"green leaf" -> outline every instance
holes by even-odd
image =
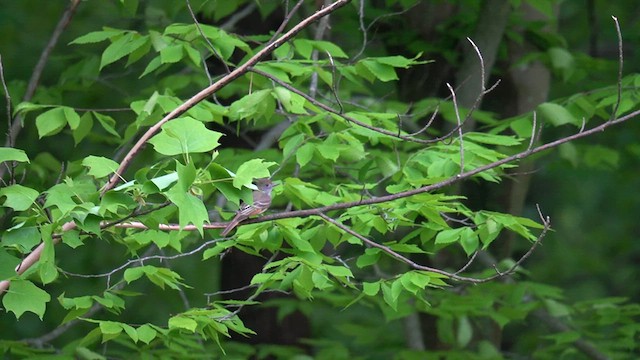
[[[318,50],[322,52],[328,52],[332,56],[338,58],[348,58],[348,56],[341,48],[336,45],[332,43],[327,41],[315,40],[304,39],[298,38],[293,41],[294,47],[298,53],[306,59],[310,59],[313,49]]]
[[[33,203],[39,195],[39,192],[33,189],[20,185],[16,184],[0,189],[0,197],[4,196],[7,198],[1,206],[9,207],[17,211],[24,211],[30,208]]]
[[[130,32],[116,40],[106,48],[102,55],[99,69],[102,69],[106,66],[130,54],[139,48],[145,45],[149,40],[149,36],[143,36]]]
[[[346,267],[342,266],[326,265],[322,266],[332,275],[336,277],[353,277],[351,270]]]
[[[11,282],[10,288],[4,296],[2,302],[7,311],[12,311],[18,319],[25,312],[32,312],[37,315],[42,321],[46,308],[46,303],[50,301],[51,299],[50,295],[45,291],[39,288],[31,282],[27,280],[16,279]]]
[[[556,126],[567,124],[572,124],[576,125],[580,123],[569,111],[562,106],[552,103],[545,102],[537,106],[537,112],[540,114],[543,121],[548,122]]]
[[[338,158],[340,154],[340,149],[334,144],[327,143],[324,143],[316,145],[316,148],[321,156],[326,159],[335,162]]]
[[[29,112],[52,107],[51,105],[44,105],[36,104],[28,102],[21,102],[15,107],[14,111],[14,115],[20,114],[24,115],[28,113]]]
[[[180,154],[193,153],[201,153],[210,151],[216,148],[220,145],[218,141],[223,134],[218,132],[207,129],[203,123],[190,117],[184,117],[170,121],[162,126],[162,131],[149,140],[158,153],[169,156]]]
[[[176,161],[176,169],[178,173],[178,183],[165,193],[168,199],[178,207],[179,219],[180,228],[183,228],[190,223],[196,226],[201,236],[203,235],[203,224],[209,221],[208,212],[201,199],[190,193],[190,188],[195,178],[196,172],[195,168],[192,162],[184,166]]]
[[[233,180],[233,186],[239,189],[246,187],[250,185],[254,179],[265,178],[270,177],[269,167],[277,164],[274,162],[266,162],[262,159],[252,159],[240,165]]]
[[[473,254],[477,249],[479,245],[479,241],[478,236],[471,228],[465,227],[463,231],[460,234],[460,242],[466,254],[469,255]]]
[[[482,133],[466,133],[464,136],[465,138],[477,143],[480,143],[492,145],[513,146],[519,145],[521,142],[520,140],[512,136],[498,135],[494,134]]]
[[[160,52],[160,59],[162,64],[171,63],[176,63],[180,61],[184,56],[184,47],[180,44],[175,45],[171,45],[164,48]]]
[[[27,226],[23,227],[24,223],[21,224],[13,227],[3,232],[2,237],[2,244],[6,247],[12,247],[16,248],[23,253],[31,250],[34,246],[39,244],[42,239],[37,227],[33,226]]]
[[[69,44],[84,44],[101,42],[108,39],[120,34],[122,34],[126,31],[121,30],[111,29],[100,31],[94,31],[79,37],[70,42]]]
[[[115,172],[118,168],[119,164],[113,160],[102,157],[93,156],[89,156],[82,160],[82,165],[89,168],[88,174],[97,178],[101,178]]]
[[[148,344],[157,337],[157,332],[154,328],[147,324],[144,325],[140,326],[137,330],[137,335],[139,340],[147,344]]]
[[[113,135],[118,138],[120,138],[120,136],[116,130],[115,131],[115,126],[116,122],[115,121],[112,117],[95,112],[92,112],[92,113],[104,129],[109,133]]]
[[[145,273],[143,267],[136,267],[134,268],[130,268],[125,270],[123,277],[126,282],[130,283],[142,277]]]
[[[72,134],[74,141],[75,145],[79,144],[91,131],[93,127],[93,118],[91,112],[85,112],[80,119],[80,122],[77,127],[73,130]]]
[[[233,120],[241,120],[247,118],[257,118],[273,112],[272,109],[275,109],[275,103],[274,99],[271,95],[271,90],[265,90],[267,89],[253,92],[232,103],[229,109],[229,118]]]
[[[288,112],[295,114],[308,114],[304,107],[306,100],[301,96],[286,89],[282,87],[277,87],[272,91],[275,96],[281,103]]]
[[[69,125],[69,127],[73,130],[77,129],[80,123],[80,117],[74,109],[67,107],[63,107],[63,109],[66,121]]]
[[[303,145],[296,151],[296,160],[298,164],[302,167],[309,163],[313,157],[314,152],[316,147],[317,146],[311,143],[307,143]]]
[[[187,330],[194,333],[198,325],[196,321],[190,318],[178,315],[179,316],[174,316],[169,319],[168,324],[169,329],[180,329]]]
[[[591,146],[586,146],[584,153],[584,160],[585,164],[591,167],[609,169],[614,169],[618,167],[620,158],[620,154],[616,151],[612,149],[603,146],[597,145],[593,145]]]
[[[379,259],[381,254],[379,249],[373,248],[367,248],[369,249],[365,249],[365,253],[363,255],[359,256],[356,262],[356,266],[360,268],[363,268],[377,263]]]
[[[24,151],[19,149],[4,147],[0,147],[0,162],[10,161],[25,162],[30,162],[28,157]]]
[[[381,81],[386,82],[391,81],[398,80],[394,67],[387,64],[381,63],[375,60],[370,59],[366,59],[357,63],[356,68],[361,76],[363,76],[370,81],[374,81],[371,75]]]
[[[150,61],[147,66],[139,77],[140,78],[141,78],[151,73],[159,68],[162,64],[160,56],[157,56]]]
[[[311,245],[309,242],[301,238],[299,231],[295,230],[291,230],[291,228],[283,227],[281,231],[286,240],[291,243],[293,247],[303,252],[315,253],[315,249]]]
[[[122,332],[123,328],[122,324],[118,322],[108,321],[99,321],[99,329],[103,336],[101,341],[105,342],[117,338]]]
[[[440,231],[436,236],[435,243],[438,244],[449,244],[457,241],[460,239],[461,233],[465,231],[465,228],[459,228],[455,229],[448,229]]]
[[[63,107],[57,107],[40,114],[36,119],[36,127],[38,131],[39,138],[54,135],[61,131],[67,123],[66,115],[65,111]]]
[[[21,260],[16,257],[11,255],[7,253],[4,247],[0,247],[0,281],[6,280],[11,278],[17,275],[15,269],[20,264]]]
[[[55,263],[55,249],[52,237],[53,225],[48,224],[41,227],[41,238],[44,244],[44,247],[40,256],[39,265],[37,269],[41,280],[44,285],[52,282],[58,277],[58,269]]]
[[[363,282],[363,293],[364,293],[369,296],[374,296],[379,292],[380,288],[380,282],[368,283],[370,282]]]
[[[457,344],[460,348],[464,348],[468,345],[472,338],[473,334],[473,329],[469,320],[467,316],[461,316],[458,320],[458,326],[457,330],[456,339]]]

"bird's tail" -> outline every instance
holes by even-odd
[[[239,224],[240,220],[238,217],[235,217],[225,228],[221,233],[221,236],[225,236],[230,232]]]

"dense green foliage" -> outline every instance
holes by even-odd
[[[609,358],[630,359],[640,356],[640,292],[632,259],[638,259],[638,163],[637,120],[621,121],[639,108],[640,75],[632,53],[620,82],[616,24],[598,16],[604,35],[602,54],[582,52],[588,39],[565,14],[583,14],[583,9],[549,0],[507,1],[505,26],[493,55],[477,41],[486,68],[482,69],[467,37],[481,36],[483,5],[475,1],[422,2],[394,1],[349,2],[273,47],[270,43],[322,8],[308,0],[288,18],[294,2],[264,1],[119,1],[81,2],[48,59],[33,95],[28,91],[33,66],[64,9],[58,4],[23,1],[9,4],[0,12],[3,75],[10,103],[3,131],[17,135],[0,150],[2,168],[0,278],[11,282],[2,299],[0,354],[8,358],[175,359],[220,357],[349,359],[354,357],[389,359]],[[251,202],[252,182],[267,176],[278,182],[270,211],[224,238],[218,234],[242,202]],[[542,92],[551,96],[525,109],[517,103],[518,86],[513,70],[536,64],[553,77]],[[465,56],[473,57],[476,78],[483,71],[486,85],[474,90],[471,104],[465,96]],[[620,15],[626,50],[638,44],[638,24],[625,24],[625,5],[611,5]],[[16,268],[36,247],[41,253],[37,263]],[[442,11],[443,19],[415,18],[429,10]],[[580,133],[581,139],[552,146],[544,145]],[[184,103],[204,89],[213,89],[195,101]],[[588,131],[598,126],[606,133],[593,135]],[[518,197],[514,188],[529,182]],[[148,133],[155,124],[164,124],[156,133]],[[24,125],[9,131],[11,121]]]

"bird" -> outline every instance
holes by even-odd
[[[264,212],[269,208],[272,199],[271,192],[274,186],[273,182],[268,178],[262,178],[255,181],[257,188],[258,189],[253,191],[253,204],[242,203],[235,216],[221,233],[221,236],[225,236],[230,232],[242,221],[252,216],[260,214]]]

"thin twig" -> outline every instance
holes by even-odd
[[[250,303],[254,301],[265,289],[264,283],[258,287],[254,293],[245,300],[246,303]],[[245,304],[243,303],[238,306],[236,310],[216,320],[223,321],[230,319],[235,316],[244,308]],[[276,250],[263,266],[263,270],[274,261],[279,254]]]
[[[539,243],[544,237],[549,228],[550,224],[548,218],[543,219],[544,227],[540,235],[531,246],[529,250],[511,267],[505,272],[500,272],[496,270],[497,274],[486,278],[475,278],[467,277],[435,268],[421,265],[393,250],[391,248],[371,240],[356,232],[343,224],[320,212],[319,216],[326,221],[336,226],[347,233],[357,238],[367,245],[377,248],[394,258],[408,265],[412,268],[418,270],[431,272],[445,276],[453,280],[472,283],[483,283],[515,272],[519,265],[527,259],[532,253]]]
[[[223,238],[206,241],[193,250],[186,252],[168,256],[162,255],[154,255],[144,256],[140,258],[132,259],[106,273],[94,274],[81,274],[69,272],[61,270],[62,273],[69,276],[81,278],[107,278],[107,287],[110,287],[110,280],[113,275],[122,270],[127,268],[136,263],[142,266],[146,262],[153,260],[166,261],[190,256],[199,252],[207,248],[211,245],[223,240]]]
[[[327,56],[328,56],[331,67],[332,74],[332,78],[331,91],[338,105],[340,110],[339,111],[340,114],[344,113],[344,106],[343,106],[338,94],[338,84],[339,80],[337,76],[335,63],[334,62],[333,58],[329,52],[327,50]]]
[[[537,116],[537,115],[536,111],[534,111],[533,114],[532,131],[529,144],[527,149],[529,150],[533,147],[535,139],[536,139]],[[582,128],[580,132],[582,132],[583,129]]]
[[[314,105],[328,112],[332,113],[341,117],[347,121],[355,124],[359,126],[387,136],[412,142],[424,144],[429,144],[441,141],[443,137],[436,139],[421,139],[410,136],[403,135],[399,135],[395,132],[370,125],[360,121],[350,116],[344,114],[324,104],[305,93],[272,75],[259,69],[253,67],[249,70],[267,78],[277,83],[281,86],[301,96]]]
[[[470,107],[468,112],[463,123],[466,123],[467,120],[471,118],[473,113],[478,107],[482,99],[488,92],[492,90],[497,86],[499,82],[498,82],[488,90],[486,89],[485,80],[485,67],[484,60],[482,54],[477,46],[471,38],[467,37],[468,42],[470,43],[476,53],[480,63],[481,86],[481,90],[476,97],[472,106]]]
[[[464,266],[454,273],[455,275],[459,274],[463,272],[472,264],[479,253],[479,251],[475,251],[471,257]]]
[[[217,59],[221,62],[225,69],[226,73],[231,72],[225,60],[219,52],[215,48],[208,38],[207,38],[202,30],[195,14],[192,8],[189,0],[186,0],[186,4],[189,12],[196,27],[201,36],[209,47],[212,52]],[[211,77],[208,72],[208,68],[207,67],[206,62],[203,58],[203,66],[211,83]]]
[[[4,68],[1,55],[0,56],[0,81],[4,90],[4,94],[6,105],[7,129],[11,128],[12,121],[11,110],[11,98],[10,93],[8,89],[4,75]],[[15,182],[14,174],[14,170],[16,165],[16,161],[12,161],[2,164],[5,165],[9,175],[7,180],[10,184]],[[7,147],[14,148],[14,139],[8,132],[7,139],[9,143]],[[5,181],[1,178],[2,174],[2,170],[0,170],[0,180],[3,186],[7,186],[6,185]]]
[[[621,102],[622,92],[622,80],[624,60],[623,51],[623,44],[622,35],[618,19],[614,16],[612,16],[615,26],[618,39],[618,48],[619,62],[618,69],[617,92],[617,96],[616,103],[609,121],[614,121],[617,117],[617,112],[619,108]]]
[[[459,141],[460,143],[460,174],[464,173],[464,150],[463,133],[462,124],[459,112],[459,108],[457,102],[456,95],[454,91],[452,86],[448,83],[446,83],[446,87],[447,86],[451,94],[455,112],[457,124]]]
[[[11,98],[10,93],[8,89],[4,75],[4,68],[2,60],[2,56],[0,54],[0,79],[4,92],[6,104],[6,113],[8,125],[8,130],[11,126],[11,118],[12,120],[11,111]],[[8,147],[14,147],[13,139],[10,137],[7,139],[9,140]]]
[[[272,43],[284,30],[286,26],[290,21],[302,4],[303,4],[304,0],[299,0],[294,6],[287,14],[286,12],[285,18],[282,22],[279,27],[272,36],[268,43]]]

